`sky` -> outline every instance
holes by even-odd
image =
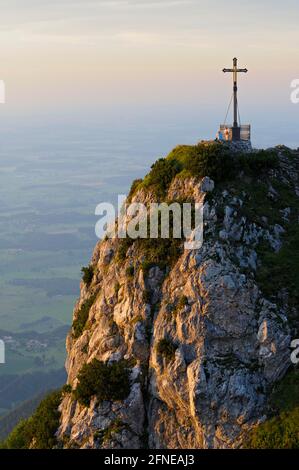
[[[234,56],[239,57],[239,66],[249,68],[249,74],[240,78],[240,108],[243,122],[251,122],[261,129],[266,128],[274,134],[273,128],[296,129],[299,113],[299,107],[290,102],[290,82],[299,76],[299,33],[298,24],[299,4],[297,0],[227,0],[223,2],[219,0],[5,0],[0,0],[0,78],[6,83],[6,103],[0,110],[0,122],[22,116],[29,120],[43,116],[60,116],[61,120],[94,116],[136,120],[156,119],[187,122],[197,118],[199,125],[214,136],[215,127],[223,120],[231,93],[231,77],[222,73],[222,67],[230,67]]]

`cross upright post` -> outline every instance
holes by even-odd
[[[237,66],[237,58],[233,58],[233,68],[229,69],[224,67],[223,72],[225,73],[229,72],[233,73],[233,94],[234,98],[233,101],[234,105],[233,110],[233,118],[232,139],[235,140],[240,140],[240,128],[238,124],[238,102],[237,93],[238,89],[237,84],[237,74],[241,72],[246,73],[249,71],[245,68],[240,70]]]

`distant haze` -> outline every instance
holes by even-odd
[[[229,67],[234,56],[238,56],[240,66],[249,68],[249,74],[240,78],[240,105],[242,121],[253,123],[255,143],[266,146],[282,142],[291,145],[299,145],[299,140],[296,136],[299,108],[290,102],[290,81],[299,76],[299,40],[298,23],[299,5],[297,0],[254,0],[250,2],[241,0],[132,0],[16,0],[0,0],[0,79],[6,80],[7,104],[0,107],[1,128],[5,130],[6,124],[17,125],[17,117],[31,123],[36,119],[52,120],[61,119],[67,127],[75,119],[83,122],[110,119],[112,123],[131,121],[134,125],[154,126],[163,125],[186,127],[186,137],[189,129],[196,126],[198,132],[191,132],[193,139],[214,137],[219,123],[223,120],[231,93],[231,77],[221,73],[222,67]]]

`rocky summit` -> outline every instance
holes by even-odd
[[[129,202],[176,201],[204,204],[204,243],[200,249],[186,250],[182,239],[133,239],[106,238],[96,245],[89,268],[85,268],[80,297],[74,309],[73,326],[67,338],[67,363],[68,381],[63,390],[55,436],[55,446],[66,448],[158,449],[213,448],[240,448],[252,445],[267,447],[267,425],[291,417],[298,404],[291,388],[295,374],[290,358],[290,343],[298,334],[298,244],[299,152],[282,147],[246,153],[231,152],[229,147],[215,142],[202,142],[196,146],[178,146],[164,159],[158,160],[145,178],[134,182],[128,197]],[[284,413],[284,404],[277,405],[277,391],[288,396],[289,411]]]

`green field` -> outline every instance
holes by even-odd
[[[49,131],[38,133],[35,129],[29,138],[27,133],[20,133],[19,140],[13,135],[2,136],[0,156],[0,338],[6,341],[6,363],[0,366],[0,415],[23,401],[35,395],[35,390],[43,390],[43,382],[56,385],[66,377],[58,372],[63,369],[66,355],[65,338],[71,324],[73,307],[78,296],[82,267],[88,264],[97,240],[94,231],[97,219],[94,214],[96,204],[105,201],[115,202],[118,194],[125,194],[132,180],[144,173],[145,162],[136,151],[129,147],[127,133],[115,140],[114,133],[106,129],[104,140],[98,129],[91,137],[84,129],[80,137],[76,132],[69,136],[64,129],[56,130],[54,139]],[[47,345],[32,351],[30,344],[40,340],[36,335],[42,335],[41,340]],[[12,378],[18,381],[17,393],[10,383]],[[152,149],[147,149],[148,155],[152,160]],[[43,373],[48,374],[45,380]]]

